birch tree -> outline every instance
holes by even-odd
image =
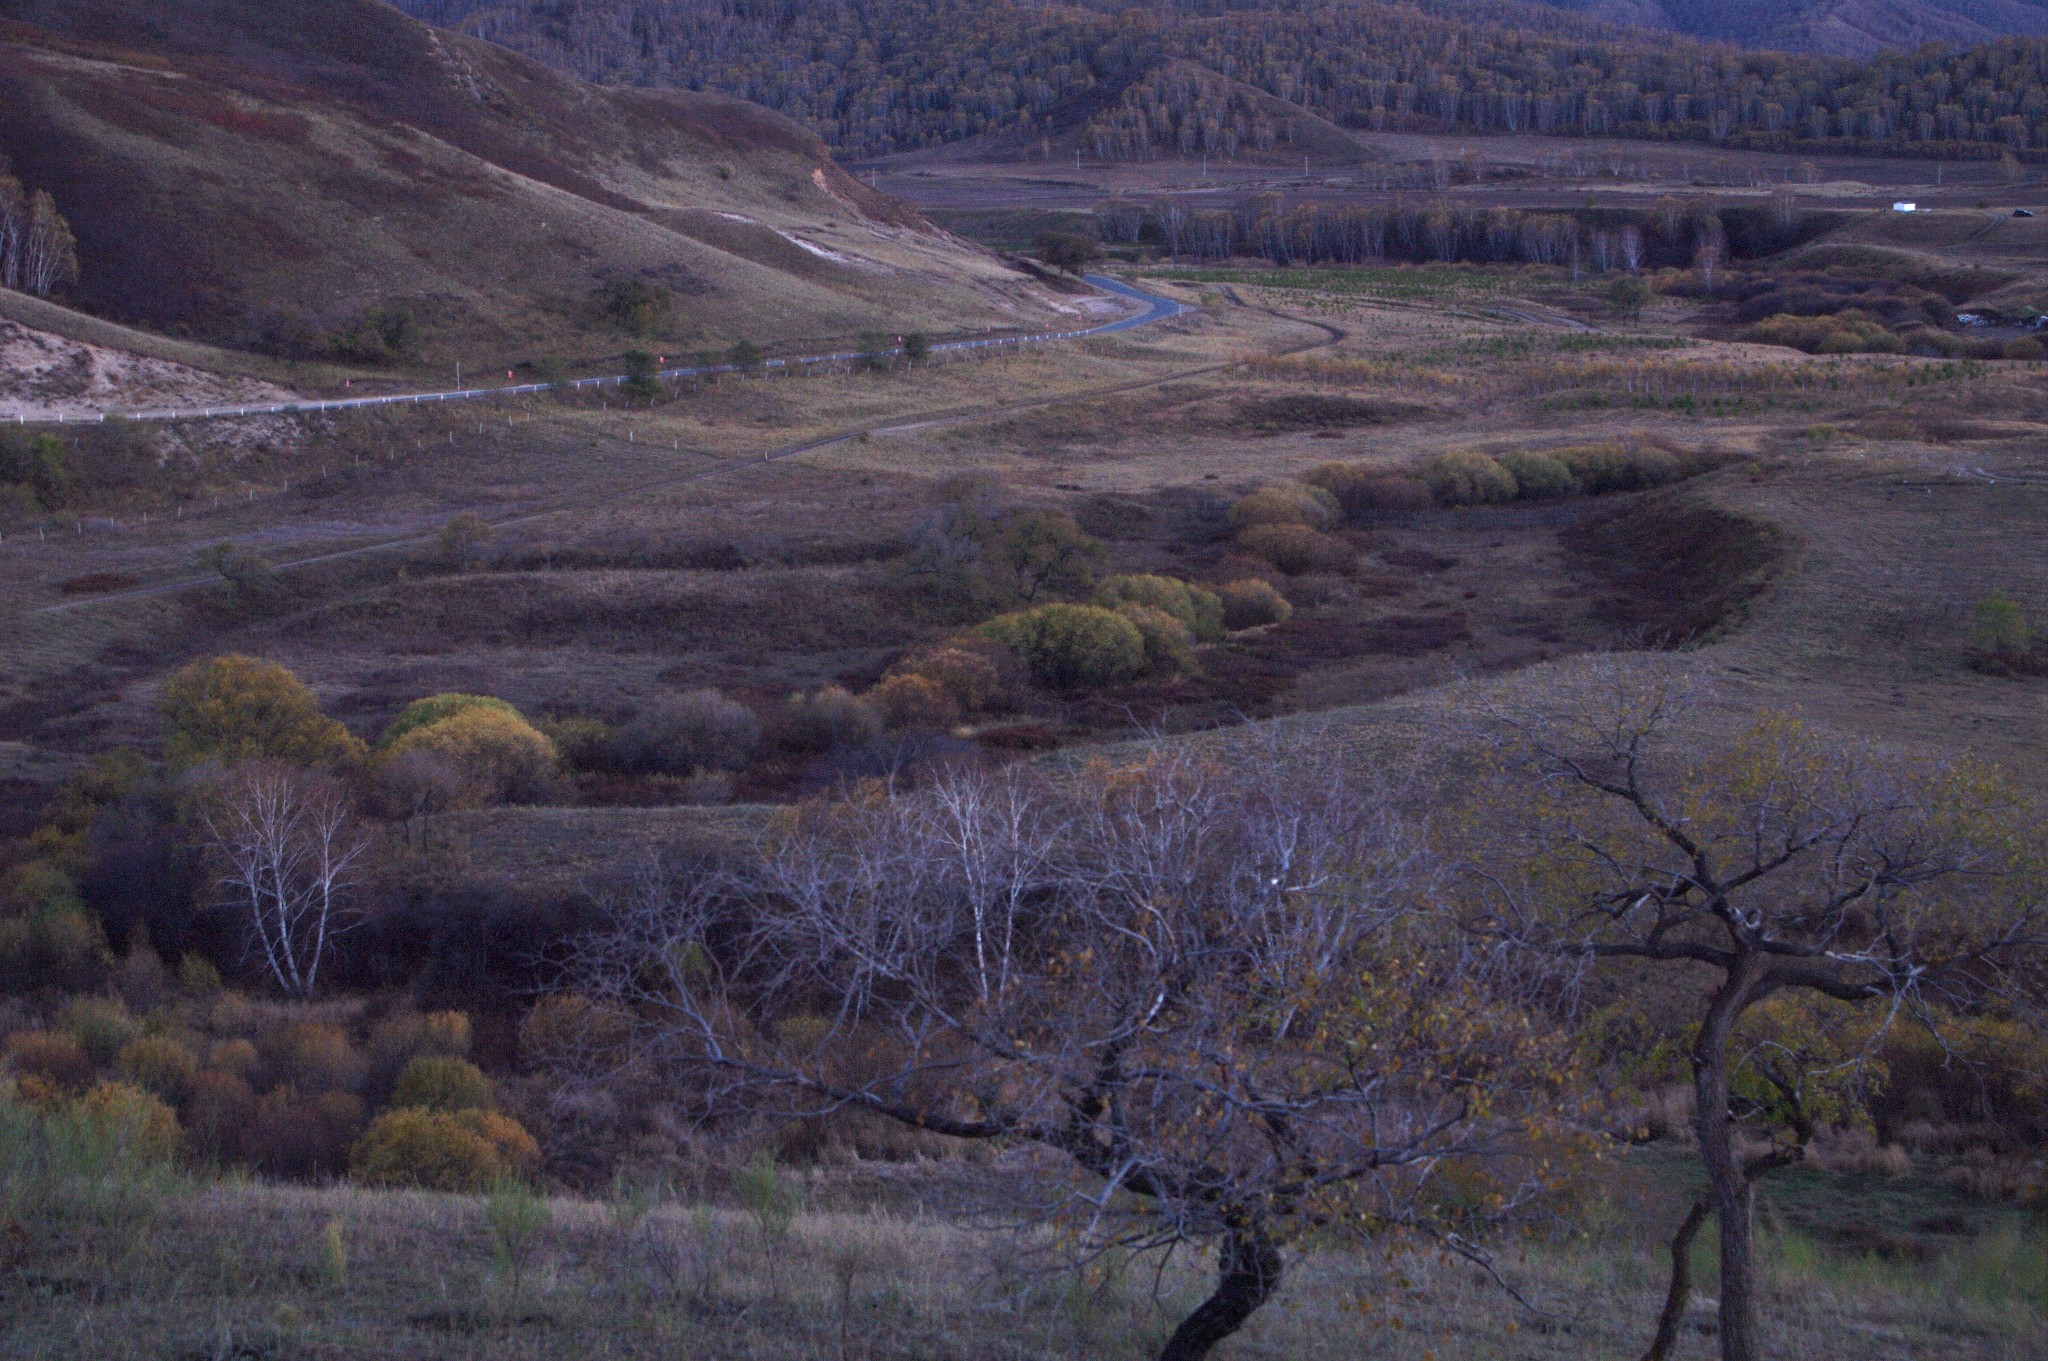
[[[41,296],[47,296],[60,285],[75,281],[79,275],[75,239],[69,226],[57,211],[53,198],[47,191],[38,191],[31,197],[22,252],[21,288]]]
[[[201,802],[201,817],[223,906],[241,919],[251,950],[283,993],[298,999],[312,995],[337,938],[361,923],[353,899],[371,838],[356,822],[345,788],[331,776],[303,771],[279,762],[260,761],[241,764],[219,775]]]
[[[20,181],[10,175],[0,174],[0,286],[17,290],[21,288],[23,248],[27,234],[29,204]]]

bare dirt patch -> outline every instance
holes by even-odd
[[[0,420],[40,421],[155,409],[270,403],[292,400],[293,394],[280,387],[252,379],[221,375],[165,360],[72,340],[0,317]]]

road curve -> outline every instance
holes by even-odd
[[[628,375],[611,375],[562,381],[353,398],[191,408],[168,408],[111,414],[125,421],[177,421],[320,412],[400,405],[484,400],[552,391],[618,386],[628,381]],[[1181,303],[1145,292],[1107,276],[1083,276],[1098,289],[1146,305],[1145,311],[1094,327],[1019,336],[947,342],[931,345],[931,352],[959,352],[1084,338],[1131,330],[1177,316],[1188,309]],[[842,351],[832,353],[762,361],[762,370],[783,370],[859,360],[872,352]],[[740,372],[740,365],[721,364],[659,369],[658,378],[677,379]],[[99,424],[111,418],[105,413],[86,417],[59,417],[36,424]],[[904,352],[898,345],[885,352],[894,356]]]

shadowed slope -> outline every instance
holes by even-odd
[[[424,324],[423,357],[615,352],[626,339],[594,313],[594,292],[621,276],[664,287],[677,298],[673,321],[649,337],[676,347],[957,323],[1046,320],[1049,300],[1011,270],[838,171],[817,138],[780,116],[737,100],[686,92],[601,91],[498,48],[426,27],[373,0],[86,0],[0,0],[0,146],[31,186],[52,190],[79,235],[83,272],[75,299],[105,315],[238,343],[295,343],[350,327],[371,307],[402,305]]]

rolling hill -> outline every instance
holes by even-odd
[[[50,190],[77,232],[83,275],[70,300],[106,318],[253,348],[358,357],[396,343],[419,361],[509,362],[541,353],[614,354],[636,335],[673,349],[842,336],[868,329],[1041,322],[1060,305],[1028,278],[842,173],[816,136],[776,113],[714,93],[601,90],[491,44],[433,29],[375,0],[0,0],[0,150],[30,187]]]

